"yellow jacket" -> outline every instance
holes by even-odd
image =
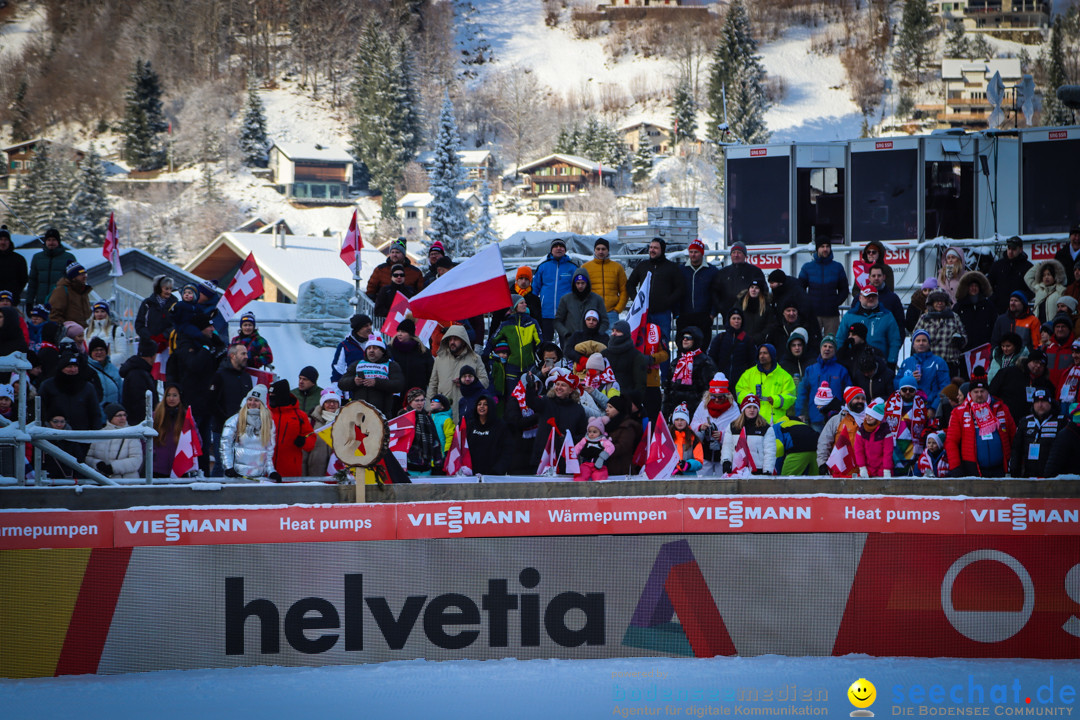
[[[628,300],[627,287],[627,275],[622,265],[609,259],[603,260],[594,259],[581,266],[589,275],[592,291],[602,297],[608,311],[620,312],[625,309]]]

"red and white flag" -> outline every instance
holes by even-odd
[[[198,457],[202,455],[201,440],[195,423],[192,416],[190,407],[188,406],[182,430],[177,445],[170,476],[176,478],[182,477],[196,467]]]
[[[569,429],[565,434],[560,454],[561,459],[564,461],[564,472],[567,474],[577,474],[580,470],[580,464],[575,450],[574,449],[575,444]]]
[[[411,410],[390,420],[388,424],[390,433],[388,446],[390,451],[394,453],[403,468],[406,464],[407,456],[415,437],[415,429],[416,415],[415,411]]]
[[[557,430],[552,426],[536,473],[538,476],[543,475],[554,475],[557,471],[557,467],[559,455],[556,449]]]
[[[519,409],[523,411],[527,409],[526,396],[526,390],[524,380],[522,377],[517,383],[511,393],[512,397],[516,400],[519,406]]]
[[[869,285],[869,271],[871,264],[861,260],[856,260],[852,262],[852,272],[854,277],[854,281],[860,291],[864,288]]]
[[[632,465],[636,466],[643,469],[648,461],[649,449],[651,444],[652,430],[651,424],[645,429],[632,457]]]
[[[628,321],[634,346],[641,352],[647,340],[647,327],[649,296],[651,289],[651,270],[637,289],[635,296],[629,310]]]
[[[748,471],[752,473],[758,469],[750,451],[745,429],[743,428],[736,443],[732,458],[732,475],[739,474]]]
[[[155,380],[164,382],[166,378],[166,368],[170,353],[169,347],[167,347],[155,356],[151,371],[151,375]]]
[[[349,228],[343,240],[339,255],[343,262],[353,270],[358,273],[357,263],[363,246],[363,240],[358,225],[358,210],[354,211]]]
[[[393,337],[400,323],[406,319],[411,310],[410,301],[399,290],[395,295],[387,316],[381,328],[382,334],[387,337]],[[413,317],[416,324],[416,335],[424,344],[429,344],[431,336],[438,327],[438,321],[417,319]]]
[[[976,367],[982,367],[985,372],[989,369],[990,362],[992,355],[992,349],[991,344],[987,343],[962,353],[969,378],[972,376],[973,372]]]
[[[837,437],[837,443],[827,459],[826,465],[833,473],[833,477],[850,477],[855,468],[854,460],[851,446],[848,440],[846,433],[839,433]]]
[[[264,291],[261,274],[253,254],[249,253],[242,265],[230,282],[225,292],[217,304],[217,308],[225,320],[229,321],[236,315],[250,302],[263,295]]]
[[[448,476],[464,474],[472,475],[472,462],[467,440],[465,420],[462,418],[453,439],[451,446],[444,463],[444,470]]]
[[[667,424],[664,420],[662,414],[658,414],[650,444],[648,458],[642,472],[650,479],[666,478],[672,475],[679,461],[679,455]]]
[[[409,301],[414,316],[438,321],[445,324],[509,307],[510,301],[509,288],[498,244],[492,244],[439,278]]]
[[[111,264],[111,268],[110,276],[117,277],[122,275],[119,256],[118,234],[113,212],[110,214],[106,229],[106,233],[103,248],[103,255]]]
[[[253,377],[255,385],[262,385],[269,388],[275,383],[275,373],[248,367],[244,369],[246,373]]]

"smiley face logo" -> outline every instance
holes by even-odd
[[[864,678],[860,678],[849,687],[847,694],[850,702],[857,710],[851,712],[849,716],[856,717],[874,717],[873,711],[866,710],[876,701],[876,689],[874,685]]]

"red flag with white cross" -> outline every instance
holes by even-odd
[[[237,315],[244,306],[263,295],[264,291],[261,273],[255,260],[254,255],[249,253],[241,267],[232,279],[218,303],[217,308],[226,321]]]

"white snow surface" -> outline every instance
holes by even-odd
[[[148,717],[164,720],[198,717],[278,719],[302,717],[421,718],[592,718],[643,715],[701,717],[735,713],[737,707],[779,710],[788,706],[827,709],[827,717],[846,717],[853,708],[847,698],[847,688],[862,677],[876,685],[877,698],[871,708],[877,717],[889,717],[905,706],[917,717],[920,707],[906,699],[913,686],[960,685],[966,693],[970,683],[981,685],[987,697],[995,683],[1009,687],[1009,703],[978,705],[990,716],[997,708],[1022,711],[1069,708],[1057,714],[1070,717],[1076,704],[1056,702],[1064,684],[1076,688],[1078,677],[1074,661],[877,658],[855,655],[836,658],[794,658],[775,656],[697,659],[645,658],[578,660],[403,661],[369,665],[304,668],[267,667],[163,672],[100,677],[88,676],[0,681],[0,705],[7,720],[54,717],[77,717],[82,720]],[[744,702],[722,699],[743,689],[827,692],[827,702]],[[973,710],[973,705],[951,703],[921,702],[922,710]],[[1013,679],[1019,682],[1020,704],[1011,701]],[[1054,702],[1043,704],[1040,699],[1051,685]],[[906,702],[893,705],[897,688]]]

